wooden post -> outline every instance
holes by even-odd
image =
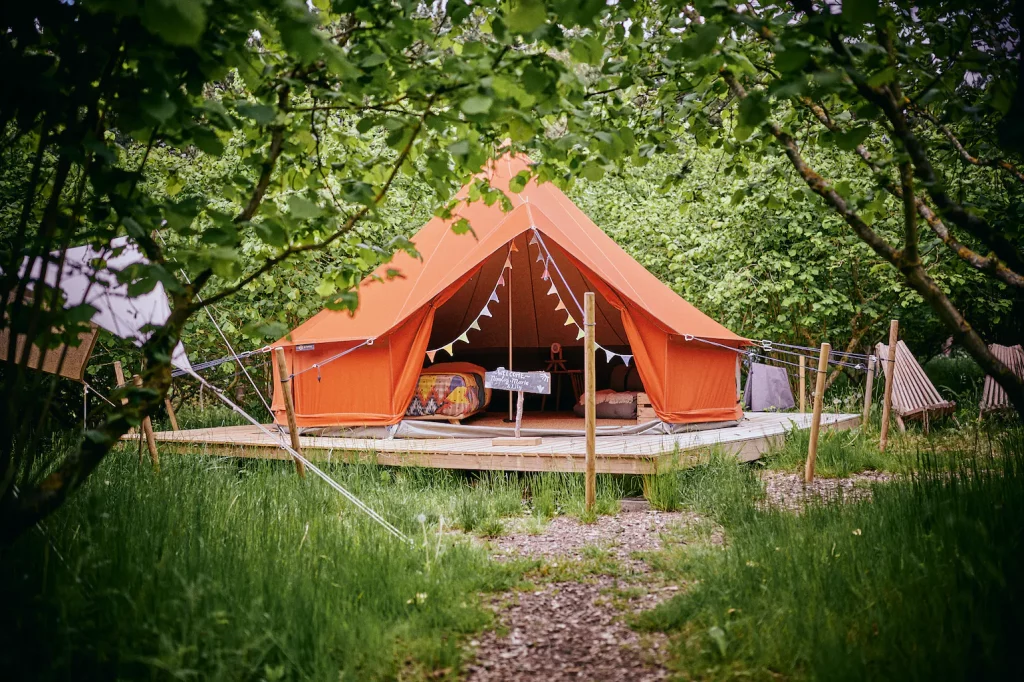
[[[286,362],[284,350],[281,346],[274,350],[277,362],[281,387],[286,410],[291,446],[297,453],[302,454],[291,389],[291,381]],[[293,457],[297,473],[302,479],[305,475],[304,464],[298,459]]]
[[[513,278],[510,267],[507,280],[508,300],[508,369],[513,371]],[[513,409],[513,392],[509,391],[509,421],[514,420]],[[511,258],[512,248],[511,244],[507,256],[509,264],[511,264]]]
[[[876,365],[876,360],[873,355],[869,357],[865,391],[862,424],[862,431],[867,425],[869,420],[873,389],[873,382]]]
[[[585,418],[586,450],[585,499],[587,511],[593,511],[596,501],[596,444],[595,440],[596,418],[596,374],[595,341],[595,294],[587,291],[584,295],[585,366]]]
[[[153,432],[151,421],[149,416],[144,416],[142,422],[142,431],[154,470],[159,473],[160,468],[159,457]],[[137,374],[133,376],[133,383],[136,388],[141,388],[143,384],[141,377]]]
[[[165,397],[164,402],[166,411],[167,411],[170,423],[173,431],[175,432],[179,431],[179,428],[175,413],[169,397]]]
[[[891,320],[890,325],[888,349],[888,357],[883,361],[888,364],[884,367],[886,380],[884,390],[880,442],[880,451],[884,452],[887,446],[890,415],[891,409],[891,400],[895,370],[896,349],[898,341],[898,320]]]
[[[806,357],[800,354],[799,361],[799,409],[800,413],[806,413]]]
[[[520,438],[521,425],[524,403],[524,391],[518,391],[515,425],[514,430],[514,436],[516,440]]]
[[[813,398],[813,413],[809,443],[808,454],[805,469],[805,482],[809,483],[813,481],[820,427],[820,424],[828,363],[831,347],[829,343],[822,343],[820,352],[815,384],[815,390]]]
[[[117,388],[123,388],[126,384],[124,374],[120,361],[114,361],[113,364],[114,371],[117,384]],[[128,402],[127,398],[122,398],[121,402],[123,406]],[[134,428],[130,428],[128,432],[129,435],[133,434],[136,430]]]

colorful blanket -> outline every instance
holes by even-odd
[[[405,416],[424,418],[434,417],[460,419],[486,408],[490,398],[490,391],[484,388],[484,368],[469,363],[441,363],[422,370],[417,386]]]

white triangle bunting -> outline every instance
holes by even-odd
[[[585,336],[585,332],[583,328],[578,327],[578,329],[576,339],[579,340],[584,338]]]
[[[479,316],[477,319],[473,320],[473,321],[470,326],[470,329],[480,330],[481,328],[479,324]]]
[[[629,366],[630,362],[633,358],[633,355],[622,355],[623,360],[626,366]]]
[[[494,291],[493,291],[488,300],[488,304],[491,302],[499,302],[499,298],[498,298],[496,290]]]
[[[492,317],[492,315],[489,310],[489,306],[485,306],[481,311],[480,315],[477,317],[488,317]]]
[[[606,357],[606,363],[610,363],[614,357],[616,357],[617,354],[607,349],[603,349],[605,353]]]
[[[528,245],[533,245],[538,244],[538,241],[536,232],[533,232],[530,239],[528,243]]]
[[[564,310],[566,310],[566,308],[563,301],[560,298],[555,309],[555,311]]]
[[[558,295],[557,289],[554,283],[552,283],[550,288],[547,293],[547,295]]]
[[[511,269],[512,265],[510,256],[508,256],[503,267],[503,269]]]

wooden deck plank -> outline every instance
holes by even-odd
[[[368,457],[383,465],[486,470],[583,472],[584,468],[585,437],[545,437],[539,446],[493,446],[490,438],[379,439],[313,436],[301,436],[304,455],[315,461],[351,461]],[[700,452],[715,446],[745,462],[758,458],[775,442],[781,440],[788,430],[809,428],[812,415],[796,413],[748,413],[740,426],[670,435],[624,436],[598,436],[597,441],[597,469],[599,473],[634,474],[652,473],[676,459],[683,465],[693,462]],[[179,453],[198,452],[210,455],[275,459],[290,459],[275,438],[267,435],[254,426],[231,426],[154,434],[164,451]],[[822,414],[824,428],[846,429],[859,425],[859,414]]]

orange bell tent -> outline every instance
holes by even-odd
[[[400,252],[360,284],[357,312],[322,310],[275,344],[284,348],[292,382],[298,426],[393,425],[403,419],[430,349],[444,348],[453,342],[456,357],[462,349],[545,348],[556,342],[566,347],[581,346],[577,331],[583,317],[578,307],[585,291],[597,292],[596,338],[601,347],[630,354],[658,418],[671,423],[735,421],[743,416],[737,400],[736,351],[701,342],[701,338],[736,349],[747,342],[678,296],[610,239],[554,185],[530,182],[519,194],[509,190],[509,180],[528,167],[529,159],[509,154],[494,162],[485,174],[492,186],[505,192],[515,208],[505,214],[499,203],[465,202],[451,219],[432,218],[412,239],[422,259]],[[286,414],[278,380],[272,405],[277,423],[286,424]],[[468,220],[473,231],[456,235],[451,226],[462,217]],[[430,354],[430,360],[448,360],[445,349]],[[493,292],[499,292],[499,301],[487,304]],[[487,306],[491,315],[475,317]],[[545,252],[554,262],[548,267]]]

